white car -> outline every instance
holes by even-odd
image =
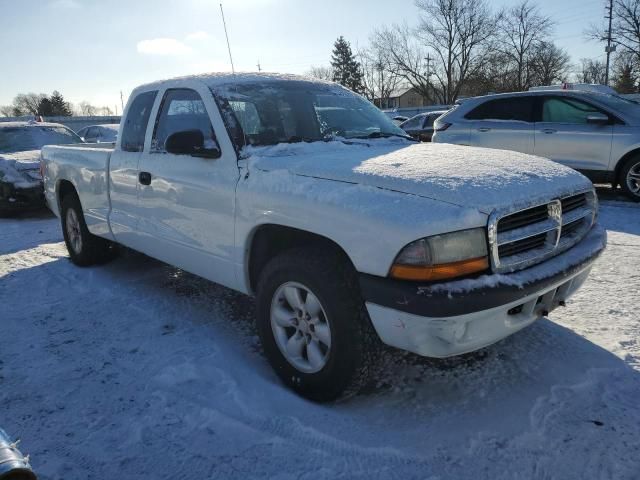
[[[539,90],[524,92],[490,95],[468,99],[438,119],[434,126],[433,142],[459,144],[512,150],[542,156],[580,171],[596,183],[611,183],[615,186],[620,184],[625,194],[634,201],[640,201],[640,104],[624,98],[592,91],[570,90]]]
[[[483,348],[521,329],[552,311],[580,287],[605,244],[605,231],[596,225],[597,201],[591,183],[580,173],[537,157],[503,151],[416,143],[367,100],[336,84],[288,75],[248,74],[212,74],[151,83],[134,89],[124,113],[121,133],[115,147],[45,147],[42,153],[46,201],[59,217],[71,260],[82,267],[110,259],[118,243],[243,293],[257,295],[257,327],[267,357],[282,381],[299,393],[316,400],[330,400],[363,380],[379,339],[387,344],[425,356],[446,357]]]

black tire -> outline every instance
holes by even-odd
[[[116,253],[116,246],[112,242],[92,234],[88,231],[79,199],[76,193],[70,193],[64,196],[61,206],[61,221],[64,239],[71,261],[75,264],[82,267],[105,263],[113,258]],[[79,236],[81,241],[79,245],[74,246],[70,238],[67,226],[69,209],[73,211],[77,218],[79,226]]]
[[[636,202],[640,202],[640,190],[634,192],[629,186],[627,177],[632,169],[636,172],[640,172],[640,155],[635,155],[628,159],[622,167],[620,171],[620,176],[618,182],[621,186],[622,190],[626,196]],[[640,186],[640,179],[637,184]]]
[[[357,276],[352,266],[342,255],[329,249],[317,248],[298,248],[284,252],[270,261],[263,270],[259,278],[257,296],[257,327],[265,353],[270,363],[282,381],[299,394],[314,401],[331,401],[348,392],[356,392],[366,382],[380,343],[373,329],[360,294]],[[326,362],[322,369],[314,373],[305,373],[289,362],[278,347],[271,324],[271,306],[278,288],[289,282],[295,282],[305,286],[317,297],[325,313],[331,332],[331,346],[327,353]]]

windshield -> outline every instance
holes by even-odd
[[[632,100],[621,97],[617,95],[603,94],[596,94],[594,98],[615,110],[632,115],[636,117],[640,115],[640,105],[636,102]]]
[[[284,142],[319,141],[339,137],[348,139],[359,138],[374,138],[390,136],[398,136],[407,137],[406,133],[395,125],[386,115],[365,99],[341,87],[302,81],[270,81],[263,83],[249,83],[217,87],[214,92],[236,143],[240,147],[247,145],[271,145]]]
[[[62,126],[29,126],[8,127],[0,128],[0,153],[9,153],[41,149],[45,145],[77,144],[83,142],[79,136],[67,128]]]

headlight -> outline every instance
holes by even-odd
[[[484,228],[477,228],[424,238],[411,243],[402,249],[396,258],[390,272],[390,276],[397,279],[410,280],[430,281],[454,278],[483,271],[489,269],[486,234]]]

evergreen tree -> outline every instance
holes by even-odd
[[[58,91],[54,91],[49,99],[52,107],[52,116],[71,116],[72,112],[69,103],[65,101],[63,96]]]
[[[627,64],[620,65],[614,79],[614,87],[617,92],[623,94],[635,93],[637,90],[634,77],[633,66],[627,63]]]
[[[38,109],[37,114],[43,116],[55,116],[52,101],[47,97],[43,97],[38,105]]]
[[[335,42],[332,56],[331,65],[333,69],[333,81],[334,81],[358,93],[364,92],[362,73],[360,65],[356,60],[353,54],[349,44],[342,35]]]

